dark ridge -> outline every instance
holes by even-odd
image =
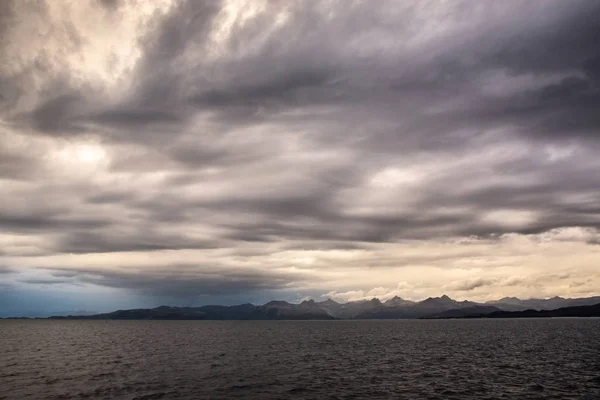
[[[488,314],[479,316],[467,316],[467,318],[471,317],[488,318],[548,318],[571,317],[600,317],[600,304],[585,306],[578,306],[566,307],[553,310],[536,310],[530,309],[522,311],[496,311]]]
[[[377,298],[368,300],[344,303],[338,303],[330,299],[320,302],[305,300],[298,305],[284,301],[271,301],[263,305],[244,304],[232,306],[210,305],[199,307],[180,307],[162,306],[151,309],[141,309],[119,310],[113,312],[94,315],[81,315],[53,316],[52,319],[113,319],[122,320],[126,319],[141,320],[261,320],[284,319],[296,320],[327,319],[412,319],[421,318],[428,319],[451,318],[511,318],[534,317],[577,317],[600,316],[600,298],[596,297],[584,299],[565,299],[561,298],[520,300],[510,298],[510,304],[505,304],[506,298],[496,302],[478,303],[467,301],[457,301],[445,296],[426,299],[420,302],[412,302],[396,297],[383,303]],[[538,305],[538,309],[519,309],[516,300],[523,303],[532,302]],[[572,306],[546,310],[542,308],[555,304],[577,304]]]

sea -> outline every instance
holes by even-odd
[[[164,321],[0,320],[0,399],[342,399],[600,399],[600,319],[556,319],[378,320],[326,321]]]

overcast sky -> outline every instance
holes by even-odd
[[[98,311],[166,303],[176,305],[258,303],[275,298],[296,301],[305,298],[347,300],[398,296],[416,300],[445,293],[456,299],[486,300],[506,296],[532,297],[600,295],[600,1],[408,1],[46,1],[1,0],[0,5],[0,313],[88,309]]]

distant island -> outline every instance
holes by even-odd
[[[532,310],[532,309],[521,311],[497,311],[487,314],[481,314],[477,315],[475,314],[465,315],[464,318],[548,318],[571,317],[600,317],[600,304],[594,304],[596,305],[565,307],[552,310]]]
[[[417,302],[396,297],[383,302],[376,298],[369,300],[340,303],[330,299],[323,301],[305,300],[298,304],[281,301],[271,301],[262,305],[244,304],[232,306],[209,305],[198,307],[182,307],[164,306],[148,309],[138,309],[118,310],[113,312],[93,315],[73,315],[48,317],[52,319],[85,320],[107,319],[112,320],[322,320],[345,319],[435,319],[458,318],[509,318],[538,317],[600,317],[600,296],[574,299],[555,297],[548,299],[534,299],[522,300],[513,297],[482,303],[467,301],[457,301],[444,295],[440,297],[432,297]]]

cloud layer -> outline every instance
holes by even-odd
[[[267,1],[97,2],[2,2],[0,16],[0,272],[7,285],[25,291],[33,288],[108,287],[142,295],[181,298],[259,299],[269,291],[291,299],[324,294],[352,299],[379,295],[423,296],[447,293],[481,299],[506,295],[586,295],[598,288],[600,205],[600,51],[599,4],[591,0],[533,2],[512,0],[488,4],[475,1],[353,2],[312,1],[300,4]]]

